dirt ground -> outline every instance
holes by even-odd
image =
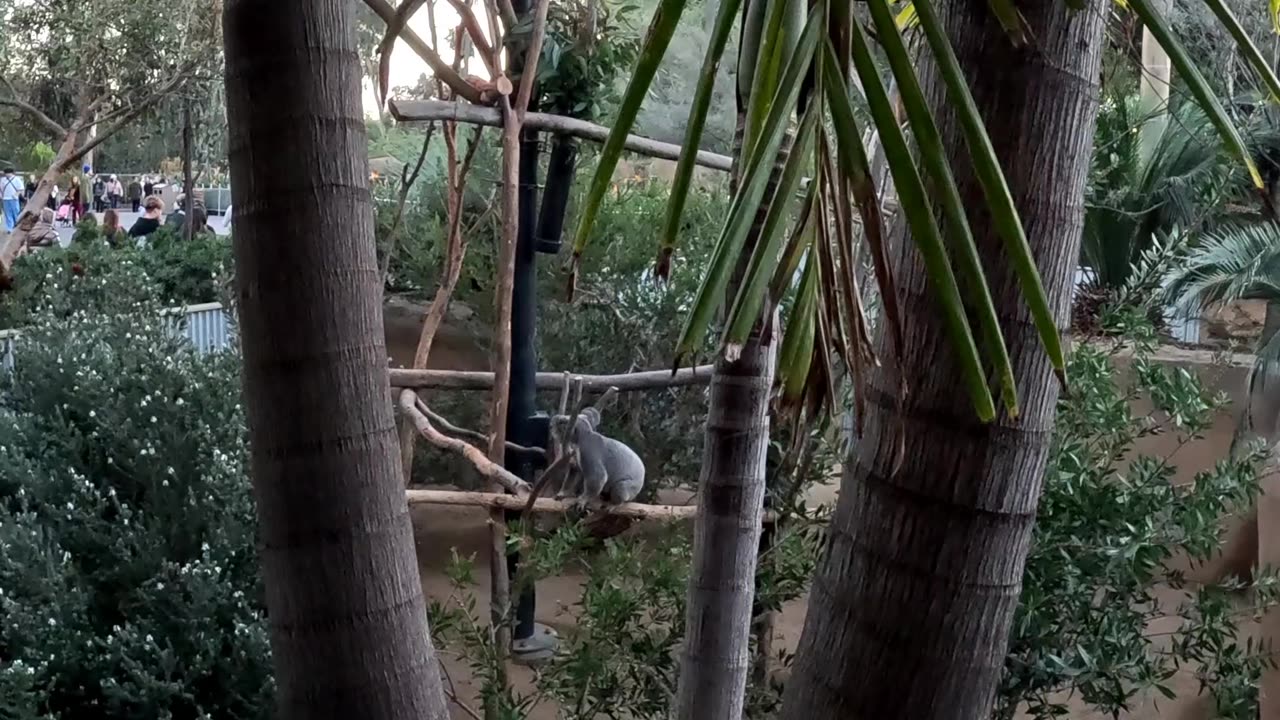
[[[447,600],[451,586],[444,574],[454,548],[462,556],[475,555],[476,607],[488,607],[487,514],[483,509],[415,506],[412,511],[423,590],[430,599]],[[1141,453],[1170,457],[1180,468],[1175,482],[1192,482],[1196,473],[1209,468],[1228,453],[1236,419],[1229,413],[1223,413],[1205,437],[1188,444],[1168,435],[1149,438],[1137,449]],[[488,358],[479,335],[468,324],[468,312],[463,308],[453,312],[438,336],[429,366],[445,369],[474,369],[487,366]],[[1259,549],[1256,519],[1251,515],[1232,522],[1220,557],[1205,566],[1183,564],[1191,580],[1210,581],[1250,568],[1256,561]],[[1128,720],[1196,720],[1213,716],[1210,699],[1200,696],[1194,669],[1184,669],[1171,682],[1178,696],[1172,701],[1156,695],[1124,717]],[[1249,358],[1235,358],[1225,362],[1207,352],[1169,348],[1158,359],[1199,373],[1210,385],[1239,399]],[[537,620],[557,628],[563,635],[573,631],[573,608],[579,600],[583,577],[570,573],[539,582]],[[418,305],[394,301],[386,310],[388,349],[393,365],[406,366],[411,360],[423,309]],[[785,607],[776,625],[775,649],[795,649],[808,605],[803,597]],[[446,652],[441,657],[459,698],[475,709],[479,707],[476,697],[478,689],[464,660]],[[815,488],[809,499],[811,504],[833,503],[839,493],[835,483]],[[532,672],[514,665],[510,674],[517,690],[531,690]],[[556,708],[545,704],[529,715],[530,720],[557,720]],[[1166,606],[1173,607],[1181,596],[1180,591],[1167,590],[1161,595]],[[1174,618],[1152,624],[1151,633],[1167,633]],[[660,502],[676,504],[690,501],[688,493],[660,498]],[[1079,710],[1070,717],[1080,720],[1104,720],[1102,716]],[[1241,633],[1257,636],[1258,626],[1251,622],[1241,626]],[[452,717],[462,720],[471,716],[455,706]],[[628,532],[645,532],[639,525]]]

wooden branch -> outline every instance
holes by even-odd
[[[68,130],[34,106],[15,97],[0,98],[0,106],[12,107],[29,115],[46,129],[56,136],[65,136]]]
[[[615,505],[600,502],[581,505],[577,503],[539,497],[533,504],[531,511],[545,513],[564,513],[582,507],[600,514],[638,519],[677,520],[691,520],[696,516],[697,505],[654,505],[635,503],[627,503]],[[524,498],[502,493],[486,493],[476,492],[414,489],[406,491],[406,499],[409,505],[438,505],[458,507],[476,507],[506,510],[523,510],[526,502]],[[774,512],[766,512],[763,516],[764,523],[772,523],[776,520]]]
[[[464,456],[482,474],[512,493],[523,494],[528,492],[529,487],[526,482],[487,458],[483,452],[462,440],[445,436],[433,427],[430,420],[417,409],[417,394],[411,390],[404,390],[399,397],[400,408],[426,440],[439,447],[456,452]]]
[[[455,425],[446,418],[430,408],[419,397],[417,407],[434,425],[438,426],[446,432],[453,435],[468,438],[477,442],[488,442],[488,438],[482,433]],[[545,456],[546,452],[543,448],[523,446],[509,441],[505,443],[506,450],[520,453],[535,454]]]
[[[425,122],[446,120],[502,128],[502,112],[496,108],[437,100],[423,101],[392,100],[388,102],[392,116],[400,122]],[[610,132],[609,128],[582,120],[552,114],[531,112],[524,115],[525,127],[602,143],[606,140]],[[678,160],[682,151],[681,146],[630,134],[624,143],[625,149],[636,154],[663,159]],[[697,165],[728,173],[732,165],[732,157],[699,150],[695,161]]]
[[[443,81],[460,97],[474,103],[481,103],[481,92],[465,80],[436,54],[433,48],[412,30],[406,26],[398,36],[430,66],[436,77]],[[396,22],[396,10],[385,0],[364,0],[365,4],[377,14],[389,26]]]
[[[664,389],[674,387],[709,385],[714,365],[705,365],[692,368],[683,368],[673,373],[668,370],[661,370],[613,375],[581,375],[585,392],[602,393],[614,386],[621,392],[627,392]],[[390,385],[396,388],[438,388],[458,390],[490,390],[494,383],[494,373],[473,371],[390,369]],[[536,374],[536,388],[540,390],[560,390],[564,374],[559,372],[541,372]]]
[[[538,0],[535,12],[530,41],[526,54],[524,65],[521,69],[521,80],[516,100],[515,110],[523,127],[533,93],[533,89],[546,32],[546,20],[549,8],[550,0]]]
[[[475,46],[477,51],[489,72],[491,79],[496,79],[501,70],[495,59],[493,48],[489,43],[470,4],[470,0],[447,0],[458,13],[462,23]]]
[[[97,133],[83,144],[76,148],[68,162],[63,168],[64,170],[105,141],[133,122],[161,99],[166,97],[180,86],[196,63],[193,61],[178,69],[173,76],[156,90],[136,103],[131,110],[121,115],[112,123],[105,128],[100,128]]]

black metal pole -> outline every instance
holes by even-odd
[[[537,194],[539,153],[537,131],[527,130],[523,132],[520,158],[518,206],[519,224],[512,293],[511,343],[511,365],[507,435],[515,443],[527,446],[545,446],[547,442],[547,424],[537,417],[536,375],[538,363],[537,350],[537,264],[534,233],[537,222]],[[516,609],[516,626],[512,637],[517,640],[527,639],[535,632],[534,617],[536,609],[536,596],[533,585],[529,584],[521,590]],[[535,469],[528,454],[508,453],[505,459],[506,467],[527,481],[532,481]],[[508,556],[509,573],[514,577],[519,560],[518,554]],[[519,518],[519,513],[508,513],[508,520]]]
[[[529,446],[546,446],[546,433],[539,439],[535,421],[537,356],[536,339],[537,304],[537,275],[534,233],[537,220],[537,196],[539,151],[536,131],[526,130],[522,134],[518,196],[518,234],[512,292],[511,347],[511,370],[509,384],[509,401],[506,434],[514,443]],[[512,636],[514,640],[528,639],[535,631],[536,592],[533,583],[521,588],[515,611],[516,624]],[[528,456],[508,453],[504,459],[507,468],[527,481],[532,480],[534,468]],[[530,10],[531,0],[512,0],[517,17],[524,17]],[[508,556],[508,574],[515,579],[520,558],[516,552]],[[523,64],[522,53],[516,52],[512,65]],[[520,513],[507,512],[508,523],[518,518]],[[536,91],[530,101],[530,110],[536,109]]]

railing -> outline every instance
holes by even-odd
[[[203,304],[170,309],[165,312],[166,316],[172,319],[174,329],[183,333],[197,352],[204,354],[215,352],[233,346],[235,339],[230,313],[219,303]],[[0,368],[7,372],[12,370],[14,366],[15,349],[21,334],[19,330],[0,330]]]

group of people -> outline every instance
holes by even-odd
[[[125,207],[126,200],[133,212],[139,212],[147,198],[157,195],[166,184],[165,179],[154,176],[137,176],[125,186],[116,174],[93,176],[87,198],[80,176],[73,175],[65,192],[54,186],[47,202],[47,208],[55,212],[55,218],[69,224],[77,224],[92,205],[93,211],[102,214],[108,209],[119,210]],[[38,184],[34,177],[22,178],[9,166],[0,177],[0,202],[5,232],[11,232],[15,226],[26,202],[35,194]]]
[[[114,208],[104,209],[100,224],[95,213],[87,213],[81,226],[87,223],[96,227],[98,232],[92,234],[114,247],[120,247],[130,240],[139,245],[144,245],[152,235],[163,227],[170,228],[179,235],[183,232],[188,221],[194,225],[196,233],[215,233],[208,223],[207,212],[200,198],[196,197],[189,221],[185,209],[185,196],[179,195],[172,213],[165,214],[165,204],[159,196],[150,195],[140,204],[145,211],[126,231],[121,224],[120,211]],[[56,246],[59,242],[55,212],[50,208],[44,208],[27,236],[22,252]],[[73,242],[82,235],[78,230]]]

